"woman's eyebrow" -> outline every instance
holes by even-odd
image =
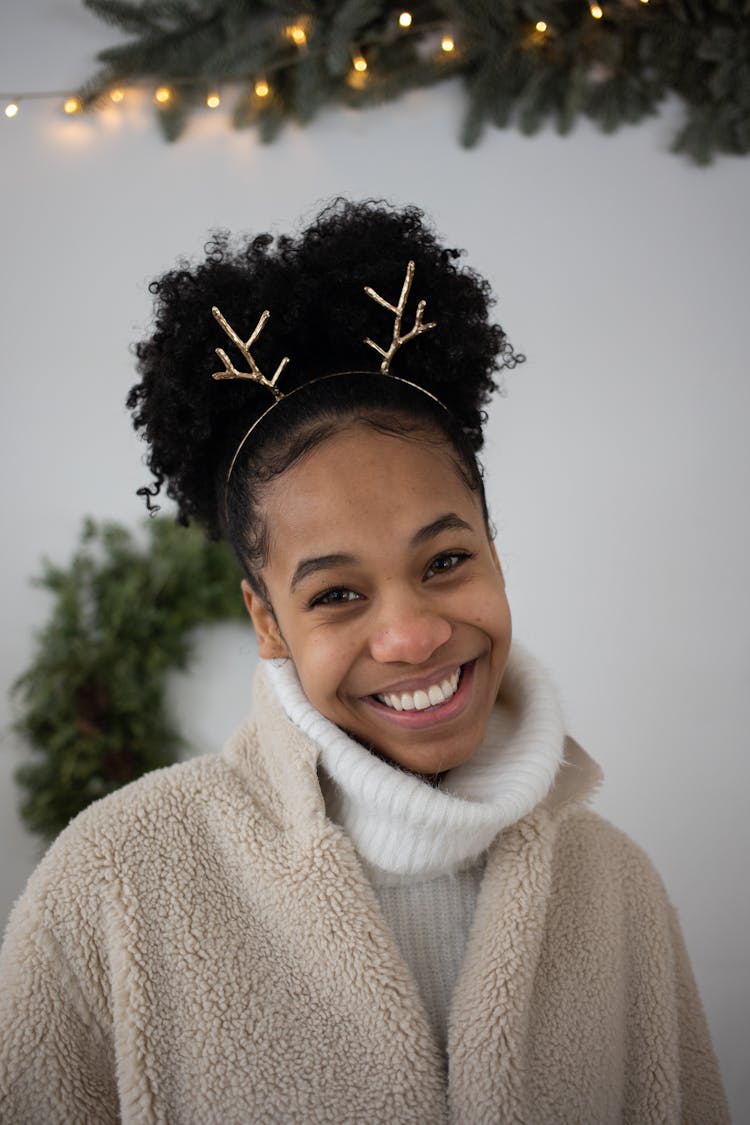
[[[456,530],[474,531],[472,526],[455,513],[451,512],[441,516],[416,532],[410,542],[411,547],[416,547],[421,545],[445,531]]]
[[[293,593],[300,582],[319,571],[347,565],[354,565],[357,561],[354,555],[338,553],[304,559],[297,564],[290,583],[290,591]]]
[[[359,561],[355,555],[343,553],[333,553],[326,555],[304,559],[297,564],[290,582],[290,591],[293,593],[301,582],[319,571],[344,566],[354,566]],[[444,531],[455,530],[473,531],[473,527],[455,513],[446,513],[418,530],[410,539],[410,547],[415,548],[436,537]]]

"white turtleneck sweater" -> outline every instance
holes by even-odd
[[[415,979],[440,1045],[445,1047],[450,1000],[464,954],[484,868],[486,850],[496,835],[531,811],[548,793],[563,755],[564,727],[556,693],[542,667],[515,642],[483,743],[470,760],[443,775],[437,786],[377,757],[320,714],[305,697],[292,662],[268,661],[265,671],[288,717],[320,746],[319,777],[328,816],[349,833],[378,898],[384,916]]]

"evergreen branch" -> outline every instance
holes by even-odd
[[[144,10],[144,5],[137,6],[124,0],[84,0],[84,5],[105,22],[113,24],[128,33],[138,34],[147,31],[155,31],[160,27]]]
[[[83,87],[85,106],[91,106],[109,83],[154,79],[174,87],[181,83],[182,96],[158,115],[165,134],[174,140],[198,101],[203,81],[238,82],[244,91],[233,115],[236,126],[257,125],[264,140],[272,139],[290,116],[306,124],[326,102],[363,105],[394,98],[414,87],[427,86],[458,73],[464,75],[467,106],[462,132],[463,144],[476,144],[488,122],[503,127],[514,124],[529,133],[550,120],[565,134],[584,115],[608,132],[654,113],[668,94],[677,95],[685,105],[685,124],[672,147],[704,163],[718,152],[750,152],[750,0],[652,0],[648,5],[632,0],[602,0],[603,18],[593,19],[584,0],[418,0],[409,6],[413,21],[407,29],[397,26],[397,9],[382,0],[308,0],[297,5],[288,0],[214,0],[209,8],[198,0],[83,0],[89,10],[134,38],[99,53],[105,68]],[[274,94],[259,104],[246,89],[257,77],[274,75]],[[305,21],[306,37],[303,45],[292,44],[284,30],[298,18]],[[366,76],[352,82],[352,58],[365,51],[368,65]],[[449,28],[457,46],[451,57],[440,55],[440,34]],[[534,30],[540,17],[550,26]]]

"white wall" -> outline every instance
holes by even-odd
[[[423,204],[449,241],[469,248],[471,263],[490,276],[499,295],[499,317],[530,362],[507,379],[509,394],[492,409],[487,458],[489,488],[518,631],[556,673],[572,731],[601,763],[608,778],[597,807],[639,841],[654,858],[678,906],[738,1122],[750,1106],[747,1071],[750,912],[746,890],[750,630],[748,618],[748,287],[750,280],[750,161],[725,159],[701,171],[665,151],[680,110],[674,106],[659,120],[606,138],[583,126],[570,139],[491,132],[477,150],[464,153],[455,142],[462,101],[456,87],[414,94],[392,106],[361,114],[331,110],[304,133],[291,128],[272,148],[225,129],[222,113],[204,115],[175,148],[160,141],[145,103],[97,120],[63,120],[48,103],[27,104],[12,123],[1,117],[2,375],[3,474],[4,478],[1,683],[8,686],[30,660],[33,630],[48,614],[47,597],[27,584],[43,554],[65,561],[85,513],[136,524],[143,510],[133,491],[146,479],[122,400],[134,377],[128,347],[148,318],[147,280],[185,252],[198,252],[210,226],[284,229],[330,194],[374,195]],[[0,64],[3,88],[60,88],[90,73],[93,51],[114,37],[74,0],[29,0],[4,19]],[[172,687],[194,747],[214,752],[245,709],[254,651],[250,634],[238,626],[201,635],[196,669]],[[8,733],[2,757],[0,919],[5,916],[34,862],[37,848],[16,819],[12,768],[26,753]],[[3,723],[12,718],[3,693]]]

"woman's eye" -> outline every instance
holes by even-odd
[[[347,588],[341,587],[335,587],[327,590],[316,596],[310,603],[311,608],[320,605],[331,605],[347,603],[358,599],[359,595]]]
[[[466,560],[474,556],[467,552],[452,552],[440,555],[435,559],[431,563],[427,569],[425,577],[431,577],[435,574],[446,572],[454,569]]]

